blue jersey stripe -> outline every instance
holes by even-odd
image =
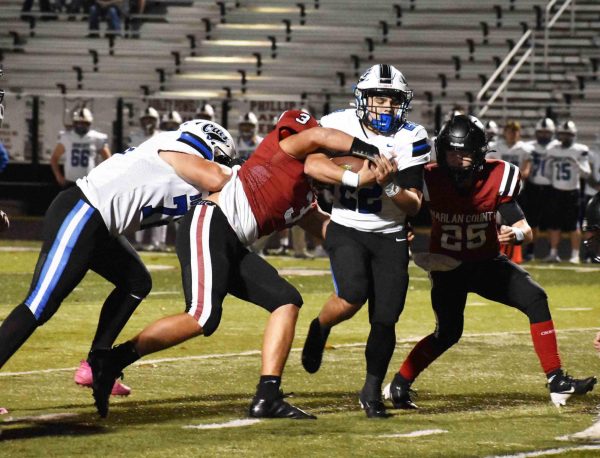
[[[428,144],[426,139],[424,139],[420,141],[413,144],[412,155],[415,156],[419,156],[428,153],[431,149],[430,145]]]
[[[83,229],[95,210],[81,199],[75,206],[67,216],[61,226],[45,261],[35,289],[24,303],[31,308],[37,296],[41,293],[42,295],[38,305],[33,307],[33,311],[36,318],[39,319],[68,262],[73,249]],[[60,247],[66,232],[70,225],[84,206],[88,207],[77,222],[75,227],[71,232],[66,243],[62,249]],[[58,263],[53,273],[49,284],[42,290],[44,281],[49,273],[56,256],[58,256]]]
[[[189,132],[183,132],[177,140],[188,145],[193,148],[198,152],[205,158],[209,160],[213,160],[213,153],[211,147],[200,137]]]

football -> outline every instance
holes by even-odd
[[[334,157],[330,160],[336,164],[343,168],[344,168],[353,172],[357,172],[361,169],[363,165],[364,159],[359,158],[352,156],[340,156],[338,157]]]

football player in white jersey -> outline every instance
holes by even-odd
[[[551,181],[546,170],[547,162],[547,150],[559,144],[558,140],[554,139],[555,130],[555,122],[550,118],[543,118],[535,125],[535,140],[526,143],[531,149],[531,170],[521,196],[521,205],[533,233],[533,241],[526,246],[524,260],[529,261],[534,259],[535,242],[539,234],[539,230],[546,231],[548,227],[547,209],[550,198]]]
[[[484,124],[486,136],[489,140],[488,139],[488,143],[490,150],[496,149],[496,146],[499,132],[499,128],[497,123],[493,120],[489,120]]]
[[[59,186],[63,188],[73,186],[78,179],[84,177],[97,165],[99,155],[103,161],[111,156],[110,149],[107,142],[107,135],[98,131],[91,129],[93,118],[92,112],[87,108],[83,107],[74,111],[72,117],[73,129],[64,131],[58,141],[50,160],[52,171]],[[64,175],[60,168],[59,163],[64,154]]]
[[[579,247],[581,240],[581,233],[578,222],[580,205],[580,181],[587,178],[591,173],[588,155],[589,150],[586,145],[575,142],[577,127],[573,121],[569,120],[560,124],[557,130],[557,136],[560,143],[547,150],[548,160],[546,168],[551,177],[552,186],[549,212],[549,228],[550,252],[544,261],[549,262],[561,262],[558,253],[558,248],[561,232],[569,233],[571,242],[571,254],[568,262],[576,264],[580,262],[579,255]]]
[[[158,112],[155,108],[148,106],[140,113],[139,120],[139,128],[131,133],[127,141],[129,147],[135,147],[152,137],[160,132],[159,127],[160,117]]]
[[[158,111],[152,107],[147,107],[140,115],[140,130],[133,132],[130,137],[128,142],[130,147],[135,147],[158,134],[160,132],[159,127],[160,117]],[[137,250],[156,251],[166,251],[167,225],[161,225],[135,232],[135,242],[134,246]]]
[[[508,121],[503,130],[503,137],[499,139],[495,144],[495,150],[488,153],[486,157],[492,159],[500,159],[513,164],[519,167],[523,179],[527,178],[531,169],[531,156],[532,148],[527,144],[521,140],[521,127],[519,122],[515,121]]]
[[[202,103],[197,109],[195,114],[195,118],[198,119],[203,119],[213,121],[215,120],[215,111],[213,106],[207,103]]]
[[[240,158],[246,160],[263,140],[262,136],[258,135],[258,117],[252,112],[248,112],[240,116],[238,123],[238,136],[236,149]]]
[[[28,294],[24,300],[5,318],[0,327],[0,369],[36,329],[53,316],[63,301],[80,282],[88,270],[93,270],[116,286],[103,304],[92,349],[109,348],[137,306],[150,291],[152,284],[150,275],[140,258],[124,236],[143,228],[161,224],[183,217],[194,202],[221,188],[231,178],[231,169],[214,161],[220,157],[231,157],[235,149],[234,141],[228,132],[217,124],[205,121],[190,121],[183,124],[178,131],[161,133],[138,146],[113,156],[91,171],[89,175],[78,180],[76,185],[60,193],[51,204],[44,219],[42,247]],[[91,372],[86,362],[78,370],[79,382],[91,385]],[[129,394],[127,387],[117,385],[113,387],[113,394]]]
[[[369,68],[360,78],[355,88],[356,108],[337,111],[321,118],[321,126],[336,128],[375,145],[394,165],[395,170],[386,170],[376,184],[358,189],[348,186],[336,186],[332,211],[324,245],[330,257],[335,290],[318,315],[311,323],[302,354],[303,367],[310,373],[316,372],[320,366],[324,347],[331,327],[351,317],[368,301],[370,330],[365,353],[367,363],[366,378],[359,400],[368,417],[388,417],[381,398],[381,388],[396,342],[395,325],[403,309],[408,286],[408,248],[406,219],[419,211],[422,199],[423,169],[429,160],[430,147],[426,130],[421,126],[407,121],[406,117],[412,94],[402,73],[390,65],[380,64]]]

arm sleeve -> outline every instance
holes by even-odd
[[[513,200],[511,200],[500,205],[497,210],[505,221],[511,226],[518,221],[526,218],[523,211],[517,202]]]
[[[396,184],[405,189],[414,188],[423,191],[423,178],[424,164],[418,164],[402,170],[398,172],[395,180]]]

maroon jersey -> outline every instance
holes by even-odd
[[[266,235],[292,225],[310,210],[316,207],[316,197],[304,171],[304,161],[291,157],[280,148],[279,142],[289,135],[317,126],[317,121],[307,113],[297,110],[284,111],[274,130],[266,136],[255,151],[239,170],[239,177],[258,226],[259,236]]]
[[[426,167],[424,176],[429,200],[432,223],[430,243],[430,252],[446,255],[462,261],[475,261],[493,258],[499,254],[499,247],[496,218],[496,211],[500,204],[508,202],[518,195],[520,187],[520,175],[517,167],[502,160],[486,160],[481,171],[475,173],[473,186],[466,191],[458,190],[446,170],[433,163]]]

